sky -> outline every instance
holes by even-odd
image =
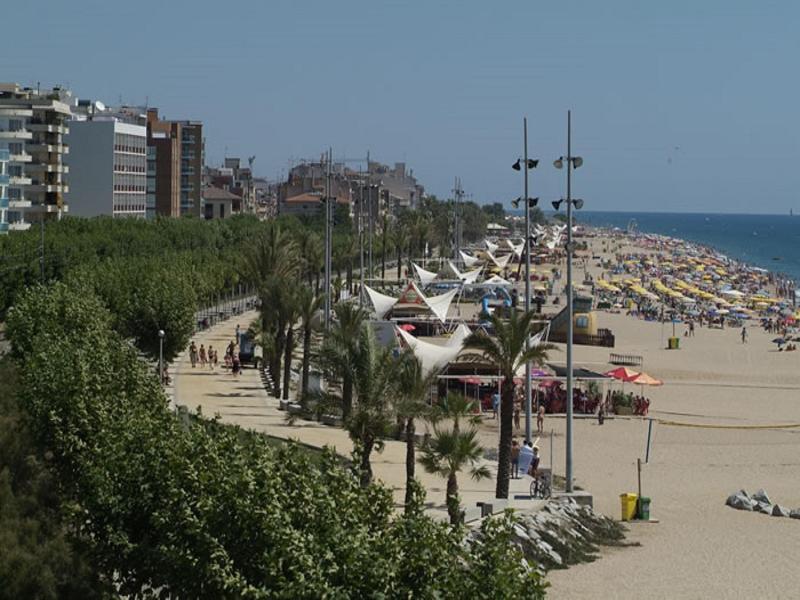
[[[255,156],[255,172],[272,179],[285,176],[292,160],[318,157],[330,146],[338,160],[371,158],[387,163],[405,161],[429,192],[447,198],[458,175],[468,196],[479,202],[508,202],[522,194],[522,175],[509,167],[523,152],[522,117],[528,118],[529,155],[542,161],[531,173],[530,194],[548,203],[566,194],[564,172],[553,169],[551,161],[566,152],[566,114],[572,110],[573,154],[582,156],[585,164],[573,176],[573,192],[591,210],[769,213],[800,212],[799,80],[796,61],[800,53],[800,2],[720,0],[521,2],[494,2],[466,0],[236,0],[38,1],[5,5],[0,80],[29,85],[67,85],[81,98],[157,106],[165,118],[204,121],[207,164],[219,164],[224,156]]]

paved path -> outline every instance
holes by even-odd
[[[350,456],[352,444],[346,432],[342,429],[299,419],[291,426],[286,420],[286,412],[279,410],[279,401],[266,392],[257,369],[245,368],[237,378],[219,364],[216,370],[192,368],[187,353],[183,353],[174,364],[172,374],[175,382],[171,390],[176,405],[185,405],[193,412],[200,408],[206,417],[220,416],[222,421],[284,439],[292,439],[317,447],[331,446],[342,456]],[[393,490],[395,502],[400,507],[405,494],[405,443],[396,441],[387,441],[383,452],[373,454],[372,462],[375,476]],[[226,346],[233,339],[237,322],[244,330],[257,314],[254,310],[216,325],[195,335],[195,345],[213,346],[222,355]],[[474,481],[465,473],[459,477],[460,490],[464,507],[472,510],[478,501],[490,501],[494,495],[496,463],[486,462],[493,477],[479,482]],[[425,473],[418,465],[417,476],[426,488],[429,509],[437,517],[445,517],[445,480]],[[511,507],[529,509],[541,504],[528,499],[530,477],[511,481]]]

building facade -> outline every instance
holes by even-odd
[[[67,181],[69,169],[64,160],[70,149],[65,137],[69,134],[68,120],[71,114],[71,95],[69,91],[58,88],[42,90],[21,87],[17,84],[0,84],[0,150],[6,150],[9,155],[6,217],[10,230],[27,229],[32,222],[45,218],[58,218],[69,209],[64,196],[70,191]]]
[[[170,121],[160,119],[156,108],[149,108],[147,112],[147,145],[152,148],[147,175],[151,180],[153,190],[152,194],[155,215],[163,216],[202,215],[202,181],[204,157],[204,141],[202,135],[202,123],[194,121]]]
[[[9,154],[8,150],[0,150],[0,235],[7,234],[9,227],[7,216],[8,206],[8,199],[7,192],[9,180],[8,172]]]
[[[71,172],[69,200],[72,214],[89,217],[101,215],[124,217],[145,218],[147,213],[147,132],[143,114],[119,109],[92,110],[87,114],[80,113],[70,124],[70,154],[69,161]]]

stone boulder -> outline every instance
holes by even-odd
[[[766,514],[772,514],[772,505],[762,502],[755,502],[754,506],[754,510]]]
[[[772,503],[765,490],[760,488],[757,492],[752,495],[752,499],[760,503],[771,505]]]
[[[789,514],[790,518],[796,519],[800,519],[800,509],[792,509]]]
[[[753,505],[750,498],[744,490],[740,490],[732,494],[726,499],[726,505],[739,510],[753,511]]]
[[[775,504],[772,509],[771,515],[781,517],[789,517],[790,515],[789,511],[783,507],[778,504]]]

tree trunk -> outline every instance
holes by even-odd
[[[319,295],[320,291],[320,275],[318,271],[315,276],[315,295]]]
[[[308,391],[309,372],[310,360],[311,335],[312,333],[310,323],[304,323],[303,346],[302,371],[301,384],[301,391],[302,397],[305,397]]]
[[[362,451],[360,469],[361,473],[360,480],[361,487],[366,488],[372,481],[373,474],[370,461],[371,455],[374,445],[374,439],[370,436],[368,436],[364,441]]]
[[[385,269],[386,255],[387,235],[386,228],[384,228],[382,239],[381,265],[381,277],[383,281],[385,278]]]
[[[274,366],[272,367],[272,374],[275,382],[276,390],[276,394],[279,398],[281,394],[281,359],[283,354],[285,335],[283,323],[279,322],[277,332],[275,338],[274,354],[273,358]]]
[[[349,419],[352,410],[353,388],[353,383],[351,378],[348,374],[343,377],[342,388],[342,415],[345,422]]]
[[[514,386],[512,373],[511,377],[506,376],[503,381],[501,405],[500,439],[498,453],[498,469],[496,487],[496,498],[507,499],[509,492],[509,484],[511,460],[511,444],[513,432],[513,404]]]
[[[455,472],[451,472],[447,479],[446,498],[446,503],[451,525],[456,525],[461,523],[463,516],[458,495],[458,487],[457,476]]]
[[[402,249],[398,248],[397,257],[397,278],[399,282],[401,278],[402,251]]]
[[[347,288],[351,296],[354,294],[353,277],[353,265],[352,260],[349,260],[347,265],[346,278],[346,282]]]
[[[290,324],[286,338],[284,364],[283,393],[283,399],[288,401],[289,397],[290,378],[293,348],[294,342],[294,329]]]
[[[412,485],[415,475],[415,447],[414,443],[415,425],[413,417],[409,417],[406,422],[405,434],[406,448],[406,480],[405,503],[407,507],[411,503]]]

